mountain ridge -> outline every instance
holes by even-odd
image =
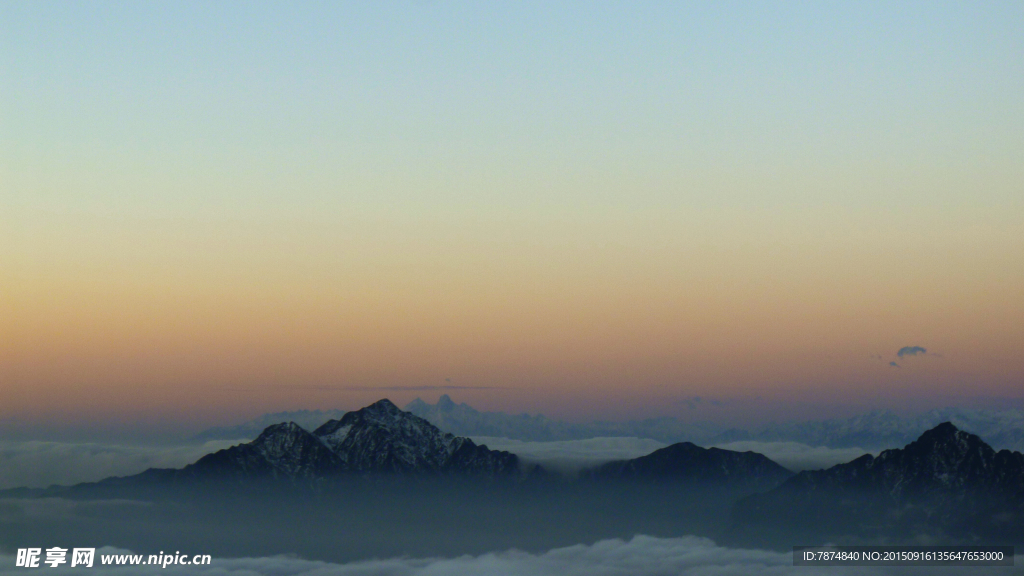
[[[361,409],[345,413],[340,419],[330,420],[311,432],[294,422],[274,424],[264,429],[256,439],[208,454],[181,469],[150,469],[136,476],[141,480],[233,479],[256,479],[316,480],[347,475],[413,474],[458,474],[509,477],[522,472],[518,456],[507,452],[491,450],[468,439],[442,431],[422,418],[401,410],[388,399],[383,399]],[[110,484],[125,480],[108,479],[100,482]]]
[[[779,533],[816,534],[823,537],[842,539],[871,537],[878,538],[905,533],[921,533],[959,540],[1007,535],[1015,530],[1024,536],[1024,454],[1007,450],[996,451],[978,436],[961,430],[948,421],[925,432],[916,440],[903,447],[884,451],[877,456],[868,455],[822,470],[800,472],[770,491],[740,499],[733,508],[732,533],[741,540],[753,532],[775,531]]]
[[[639,479],[711,484],[744,486],[753,491],[771,489],[790,477],[793,473],[762,454],[750,451],[740,452],[711,447],[706,449],[690,442],[681,442],[656,450],[649,454],[632,459],[609,462],[590,471],[590,477],[597,479]]]

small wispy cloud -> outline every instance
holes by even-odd
[[[897,357],[902,358],[906,356],[915,356],[924,354],[928,353],[926,349],[920,346],[905,346],[897,351]]]

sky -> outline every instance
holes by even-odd
[[[699,416],[738,421],[838,416],[873,408],[915,410],[954,404],[997,407],[1024,403],[1024,5],[1018,2],[740,3],[169,2],[2,2],[0,6],[0,430],[87,427],[198,429],[280,410],[360,407],[385,396],[400,404],[446,392],[478,408],[577,419],[692,415],[692,398],[714,399]]]

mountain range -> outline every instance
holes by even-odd
[[[0,541],[23,542],[22,534],[44,529],[56,534],[93,534],[102,525],[120,542],[155,542],[167,536],[166,518],[189,508],[189,526],[202,527],[215,520],[229,535],[273,510],[281,528],[268,527],[267,539],[316,537],[318,550],[331,548],[336,526],[362,526],[367,534],[405,534],[393,544],[416,540],[424,530],[459,531],[464,545],[486,531],[488,542],[527,542],[539,524],[555,526],[552,533],[570,543],[582,537],[625,537],[639,533],[707,535],[727,544],[784,549],[796,544],[953,543],[1024,543],[1024,454],[991,448],[982,439],[947,422],[933,427],[905,446],[862,457],[826,469],[793,473],[761,454],[702,447],[690,442],[676,443],[636,458],[606,463],[582,472],[575,481],[525,467],[516,455],[492,449],[446,431],[384,399],[309,430],[294,422],[269,425],[257,438],[204,456],[181,469],[150,469],[138,475],[73,486],[0,491],[0,498],[59,498],[105,502],[156,502],[161,504],[145,517],[145,535],[120,518],[83,515],[70,526],[62,515],[50,524],[26,514],[0,515]],[[360,554],[359,531],[348,529],[349,553]],[[221,533],[211,527],[202,537]]]
[[[161,478],[179,481],[191,479],[321,479],[347,474],[452,474],[510,476],[522,472],[517,455],[477,445],[470,439],[443,432],[425,420],[400,409],[386,398],[359,410],[345,413],[341,418],[327,421],[311,432],[294,422],[274,424],[264,429],[255,440],[209,454],[179,470],[150,470],[138,476],[146,479]]]
[[[714,535],[726,525],[728,507],[739,497],[774,486],[789,474],[760,455],[681,445],[605,468],[596,476],[571,479],[522,464],[516,455],[491,449],[443,430],[384,399],[308,430],[294,422],[271,424],[253,440],[208,454],[179,469],[150,469],[140,474],[65,487],[0,490],[0,548],[32,547],[36,541],[79,542],[86,546],[110,545],[134,550],[201,549],[219,557],[286,554],[345,561],[379,557],[440,554],[454,557],[503,549],[536,550],[610,538],[631,538],[634,534],[673,535]]]
[[[715,442],[754,440],[763,442],[784,441],[798,442],[812,446],[826,446],[832,448],[858,447],[870,450],[900,447],[912,442],[925,432],[945,422],[982,437],[988,444],[998,449],[1024,450],[1024,409],[988,410],[950,407],[931,410],[911,416],[901,416],[886,410],[872,411],[845,419],[832,419],[770,424],[754,430],[731,429],[716,435]]]
[[[348,473],[368,474],[391,473],[409,474],[432,473],[451,473],[493,476],[507,476],[526,471],[516,455],[478,445],[468,438],[445,432],[425,419],[400,409],[386,398],[362,409],[344,414],[340,419],[327,421],[311,432],[294,422],[269,425],[255,440],[209,454],[179,470],[165,472],[176,478],[259,478],[316,479]],[[610,462],[588,473],[590,479],[653,479],[744,488],[748,491],[772,488],[793,474],[761,454],[700,447],[689,442],[675,444],[635,459]]]
[[[760,539],[764,533],[816,539],[827,537],[844,541],[901,541],[911,534],[962,542],[1024,532],[1024,454],[1007,450],[996,451],[977,436],[944,421],[903,447],[866,455],[827,469],[792,473],[761,454],[700,447],[690,442],[679,442],[640,457],[603,464],[583,474],[590,481],[615,481],[637,487],[650,480],[680,486],[718,487],[743,496],[733,507],[731,537],[740,538],[756,530]],[[492,450],[452,434],[384,399],[367,407],[327,422],[310,432],[292,422],[268,427],[256,440],[211,454],[175,473],[181,477],[232,477],[319,478],[345,473],[455,474],[486,476],[509,476],[522,471],[516,455]]]

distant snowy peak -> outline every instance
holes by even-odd
[[[768,442],[775,441],[793,441],[815,446],[827,446],[836,448],[855,447],[870,449],[904,446],[914,441],[922,434],[945,422],[949,422],[962,430],[967,430],[980,436],[991,446],[1019,450],[1024,448],[1024,410],[981,410],[962,408],[946,408],[927,412],[911,417],[901,417],[890,411],[878,410],[840,420],[825,420],[771,424],[756,432],[734,429],[727,431],[714,440],[718,442],[752,440]]]
[[[456,403],[447,395],[442,395],[435,405],[418,398],[408,404],[404,409],[424,418],[443,430],[462,436],[488,436],[530,441],[552,441],[610,437],[632,437],[653,439],[669,444],[688,441],[703,445],[714,445],[738,441],[791,442],[835,448],[859,448],[874,451],[906,445],[940,423],[950,421],[959,428],[979,435],[993,447],[1024,450],[1024,410],[982,410],[963,408],[947,408],[907,417],[883,410],[869,412],[844,419],[817,420],[769,424],[751,429],[727,429],[717,422],[694,420],[695,413],[683,417],[668,417],[622,422],[574,423],[548,419],[542,415],[512,414],[479,411],[464,403]]]
[[[406,405],[405,409],[446,431],[462,436],[477,436],[500,437],[528,441],[549,441],[578,440],[602,437],[630,437],[649,438],[668,443],[684,440],[706,442],[723,429],[720,425],[703,422],[686,422],[673,418],[655,418],[638,421],[577,423],[549,419],[540,414],[489,412],[479,411],[465,403],[455,403],[446,393],[434,404],[429,404],[418,398]]]

